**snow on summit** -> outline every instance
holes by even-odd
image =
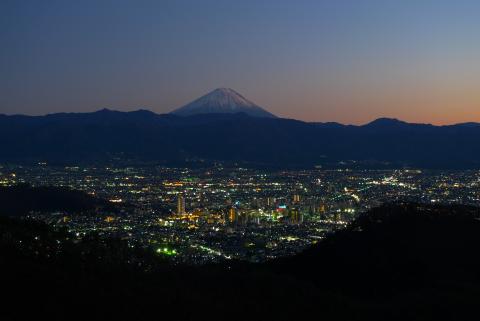
[[[200,114],[223,113],[245,113],[251,116],[258,117],[277,117],[250,101],[240,94],[232,89],[228,88],[218,88],[186,105],[175,110],[171,113],[178,115],[185,116]]]

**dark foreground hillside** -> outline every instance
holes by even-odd
[[[45,212],[49,212],[62,211],[71,213],[75,213],[93,211],[97,209],[102,209],[110,211],[115,211],[119,208],[103,199],[94,197],[84,192],[63,187],[49,186],[43,186],[33,187],[27,184],[21,184],[13,186],[0,186],[0,215],[7,216],[23,216],[28,215],[30,211]]]
[[[0,309],[0,320],[35,320],[39,319],[60,320],[177,320],[181,319],[200,320],[416,320],[477,320],[479,315],[478,306],[480,295],[480,259],[477,254],[480,243],[480,211],[476,208],[455,206],[443,207],[401,204],[384,206],[371,211],[346,230],[337,233],[299,256],[260,265],[236,263],[201,267],[172,267],[154,255],[129,247],[121,241],[103,241],[93,238],[74,244],[66,233],[52,230],[43,224],[6,218],[0,218],[0,281],[4,295]]]

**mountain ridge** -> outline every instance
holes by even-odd
[[[292,119],[252,117],[244,113],[226,114],[200,114],[189,116],[178,116],[174,114],[157,114],[149,111],[115,112],[104,110],[98,113],[54,114],[43,116],[0,116],[0,162],[39,161],[79,163],[107,161],[114,159],[155,162],[160,164],[191,165],[191,160],[201,160],[205,164],[221,161],[253,166],[282,167],[304,167],[321,166],[325,168],[335,168],[349,166],[364,168],[388,168],[411,167],[449,169],[480,168],[480,149],[474,148],[480,141],[480,125],[467,124],[440,126],[385,120],[364,125],[344,125],[336,123],[310,123]]]
[[[41,115],[15,114],[4,114],[0,113],[0,117],[7,118],[14,118],[18,117],[29,118],[35,118],[37,119],[60,115],[69,116],[89,117],[94,115],[105,114],[142,115],[167,118],[171,116],[176,117],[210,117],[208,116],[216,117],[222,115],[235,117],[243,115],[250,116],[247,114],[242,112],[230,113],[212,113],[198,114],[186,116],[180,116],[172,112],[162,113],[158,113],[151,110],[142,108],[126,111],[107,108],[103,108],[98,110],[89,112],[64,112],[52,113]],[[415,125],[437,127],[453,127],[457,126],[466,127],[480,127],[480,122],[464,122],[438,125],[429,123],[424,123],[410,122],[395,118],[385,117],[378,117],[369,122],[362,124],[350,124],[333,121],[308,121],[291,118],[286,118],[275,116],[275,119],[301,122],[306,124],[321,125],[326,125],[336,127],[363,127],[380,124],[392,124]]]

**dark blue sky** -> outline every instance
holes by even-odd
[[[217,87],[231,87],[258,104],[281,116],[314,121],[338,121],[348,123],[363,123],[382,116],[395,117],[410,121],[441,123],[480,121],[480,18],[480,1],[409,0],[399,1],[379,0],[285,1],[279,0],[197,1],[47,1],[1,0],[0,5],[0,113],[42,114],[56,112],[91,111],[106,107],[121,110],[145,108],[161,113],[169,111]]]

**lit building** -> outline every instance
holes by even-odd
[[[230,222],[235,222],[236,220],[236,209],[232,207],[232,208],[229,209],[228,218]]]
[[[298,208],[293,208],[289,211],[290,217],[290,222],[293,224],[298,224],[302,223],[303,219],[303,218]]]
[[[182,215],[185,214],[185,199],[183,195],[182,194],[178,194],[177,199],[177,213],[178,215]]]
[[[268,197],[267,199],[267,203],[266,201],[268,207],[273,207],[275,205],[276,199],[272,197]]]
[[[298,194],[294,194],[293,197],[293,202],[295,203],[299,203],[300,201],[300,195]]]

